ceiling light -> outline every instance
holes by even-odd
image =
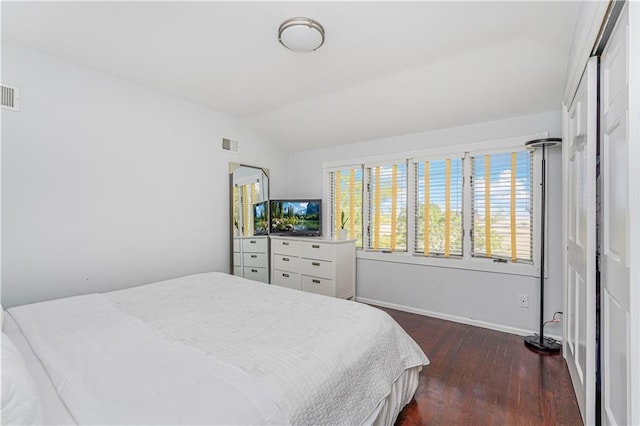
[[[315,51],[324,43],[325,35],[324,29],[321,24],[311,18],[297,17],[284,21],[280,26],[278,32],[278,39],[281,44],[287,48],[295,52],[304,53]]]

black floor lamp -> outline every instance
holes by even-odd
[[[525,143],[525,147],[532,149],[542,148],[541,204],[540,239],[540,310],[539,335],[531,335],[524,338],[525,346],[532,350],[551,354],[560,352],[561,345],[555,340],[544,336],[544,298],[545,276],[545,227],[546,205],[546,149],[559,146],[563,140],[559,138],[543,138],[529,141]]]

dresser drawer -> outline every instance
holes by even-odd
[[[327,261],[302,258],[304,259],[300,259],[300,270],[302,274],[317,277],[321,277],[330,279],[333,278],[334,270],[334,263]]]
[[[299,274],[287,271],[283,271],[274,269],[272,275],[272,284],[273,284],[297,290],[301,290],[301,282]]]
[[[242,257],[240,253],[238,252],[234,252],[233,255],[233,262],[234,266],[242,266]]]
[[[310,241],[304,241],[300,243],[300,247],[298,252],[301,257],[313,259],[328,260],[333,260],[334,256],[334,249],[331,244],[324,244],[320,242]]]
[[[239,252],[241,247],[240,241],[238,238],[234,238],[233,241],[233,251],[235,252]]]
[[[248,279],[262,282],[267,283],[269,282],[268,277],[268,273],[267,268],[257,267],[244,267],[244,277]]]
[[[251,266],[263,267],[266,268],[268,264],[268,259],[266,253],[243,253],[243,262],[245,263],[242,265],[246,267]]]
[[[271,240],[271,249],[273,253],[295,256],[299,256],[300,244],[302,244],[298,241],[286,240],[277,239],[275,238]]]
[[[299,273],[300,271],[300,258],[292,256],[289,255],[275,254],[272,256],[273,262],[272,268],[287,271]]]
[[[309,292],[319,294],[327,296],[334,297],[335,295],[334,281],[332,280],[302,275],[302,291]]]
[[[267,253],[267,238],[247,238],[242,240],[242,244],[243,252],[260,252]]]

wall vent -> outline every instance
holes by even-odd
[[[226,151],[235,152],[239,152],[239,145],[238,141],[230,140],[232,139],[223,138],[222,141],[222,149]]]
[[[14,111],[19,111],[19,88],[13,87],[5,84],[1,84],[0,95],[2,108]]]

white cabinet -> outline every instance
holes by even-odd
[[[313,237],[295,237],[271,236],[271,284],[341,298],[355,298],[355,240],[332,240]]]
[[[241,242],[240,238],[233,238],[233,275],[243,276],[242,263]]]
[[[252,237],[235,237],[233,243],[234,275],[242,276],[248,279],[269,283],[269,262],[268,247],[269,241],[267,236],[254,236]]]

